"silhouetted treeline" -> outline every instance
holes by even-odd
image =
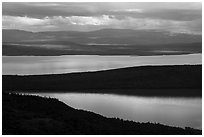
[[[42,75],[24,76],[15,76],[7,75],[3,76],[3,90],[8,91],[47,92],[96,92],[100,92],[124,94],[146,95],[163,96],[202,96],[202,65],[176,65],[174,66],[146,66],[125,68],[119,69],[94,72],[75,73],[65,74]]]
[[[45,98],[34,96],[22,95],[2,93],[2,100],[3,104],[2,107],[2,135],[17,135],[25,134],[30,135],[34,134],[37,135],[50,134],[54,135],[55,134],[79,134],[77,135],[86,134],[141,134],[184,134],[182,135],[191,134],[202,134],[202,130],[198,130],[188,127],[184,129],[177,127],[172,127],[159,124],[145,123],[141,123],[129,121],[125,121],[117,118],[106,118],[100,115],[90,112],[79,110],[74,109],[55,99],[51,98]]]

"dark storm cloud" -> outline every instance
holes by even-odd
[[[18,16],[27,16],[35,18],[43,18],[47,16],[70,16],[75,15],[79,16],[82,15],[86,15],[86,9],[81,9],[76,10],[76,7],[71,6],[66,6],[66,7],[62,4],[56,4],[56,5],[52,3],[44,3],[46,4],[40,3],[3,3],[3,8],[2,13],[3,15]]]
[[[95,16],[109,13],[109,10],[105,9],[107,8],[106,4],[102,3],[102,7],[100,4],[94,3],[18,3],[6,3],[4,2],[2,7],[3,7],[2,13],[3,15],[18,16],[27,16],[37,18],[43,18],[47,16],[51,16],[49,17],[56,16]]]
[[[21,2],[15,3],[5,3],[4,1],[3,6],[2,15],[19,16],[27,16],[37,18],[43,18],[47,16],[51,16],[49,17],[56,16],[89,16],[110,15],[117,15],[118,17],[129,16],[137,18],[145,18],[143,17],[156,18],[174,20],[192,20],[196,19],[201,18],[202,14],[200,9],[184,9],[171,8],[165,9],[166,8],[161,8],[158,5],[159,8],[156,8],[155,4],[151,4],[152,8],[148,8],[144,6],[137,6],[140,4],[129,4],[125,7],[121,7],[122,4],[118,3],[19,3]],[[140,8],[137,7],[142,7],[141,12],[139,12]],[[150,4],[145,4],[148,5]]]
[[[19,3],[5,3],[4,1],[2,12],[3,16],[2,19],[3,28],[9,29],[22,29],[35,31],[50,30],[75,30],[84,31],[95,30],[104,28],[139,29],[152,29],[169,31],[174,32],[196,33],[201,34],[202,26],[202,10],[201,3],[145,3],[140,3],[136,2],[132,3],[123,3],[119,2],[115,3],[100,3],[102,2],[92,3],[89,2],[85,3],[69,3],[71,2],[63,3],[35,3]]]
[[[201,11],[196,9],[192,10],[185,9],[181,10],[177,9],[162,9],[158,10],[153,10],[137,12],[118,11],[113,11],[109,12],[109,14],[114,15],[119,19],[121,19],[127,17],[127,16],[137,18],[151,18],[160,19],[171,20],[186,21],[190,21],[194,20],[199,19],[202,17],[202,13]]]

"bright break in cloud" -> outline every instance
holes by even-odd
[[[2,19],[3,29],[18,29],[32,31],[58,31],[62,30],[83,31],[89,31],[102,29],[107,28],[123,29],[146,30],[167,31],[173,33],[182,33],[197,34],[201,34],[202,26],[202,8],[201,3],[135,3],[115,3],[89,3],[91,2],[83,3],[69,3],[71,2],[63,3],[20,3],[9,3],[3,2],[3,8],[2,13],[3,15]]]

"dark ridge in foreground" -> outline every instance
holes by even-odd
[[[188,97],[197,96],[202,97],[202,65],[176,65],[174,66],[149,66],[133,67],[103,71],[93,72],[76,73],[64,74],[36,75],[28,76],[6,75],[2,75],[2,85],[4,91],[15,91],[38,92],[81,92],[104,93],[111,93],[132,95],[153,96],[181,96]]]
[[[85,134],[106,134],[104,135],[113,134],[152,134],[181,134],[185,135],[190,134],[202,134],[202,131],[187,127],[185,129],[177,127],[172,127],[159,124],[145,123],[141,123],[130,121],[125,121],[121,119],[115,118],[107,118],[97,114],[90,112],[79,110],[74,109],[55,99],[51,98],[45,98],[34,96],[22,95],[3,93],[2,129],[3,135],[19,135],[24,134],[31,135],[56,134],[76,134],[80,135]]]

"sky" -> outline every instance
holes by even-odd
[[[166,31],[171,33],[175,33],[202,34],[202,3],[196,2],[173,2],[165,2],[161,3],[157,2],[152,3],[148,2],[125,2],[97,2],[93,3],[89,2],[83,3],[78,2],[76,3],[70,2],[50,3],[46,2],[42,3],[36,2],[31,3],[21,2],[2,2],[2,29],[17,29],[36,32],[43,31],[91,31],[110,28],[115,29],[124,29],[143,30],[147,30]]]

